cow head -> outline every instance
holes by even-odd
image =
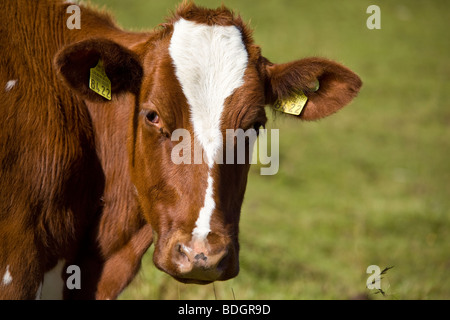
[[[301,91],[307,96],[308,102],[297,119],[316,120],[334,113],[352,100],[358,92],[361,85],[359,77],[345,67],[335,62],[319,58],[308,58],[284,64],[274,64],[262,56],[260,48],[253,43],[250,30],[240,19],[224,8],[209,10],[185,3],[169,21],[143,41],[127,48],[110,39],[91,39],[76,43],[62,50],[56,58],[55,63],[66,82],[80,95],[89,100],[108,102],[88,88],[89,69],[102,59],[106,73],[111,80],[113,97],[127,91],[136,95],[136,105],[122,107],[130,109],[129,146],[130,175],[137,191],[137,197],[143,213],[156,234],[154,261],[157,267],[185,283],[207,283],[217,280],[226,280],[237,275],[239,268],[238,224],[250,165],[248,160],[243,164],[224,164],[217,160],[224,157],[226,129],[257,130],[266,123],[265,106],[290,97]],[[190,155],[191,163],[173,161],[174,148]],[[204,154],[201,162],[194,161],[196,148]],[[184,129],[189,135],[173,137],[178,129]],[[248,144],[245,149],[248,154],[251,148]]]

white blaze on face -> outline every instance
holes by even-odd
[[[206,238],[210,230],[210,220],[215,207],[215,202],[213,196],[213,186],[214,182],[211,173],[214,161],[222,145],[222,135],[220,130],[225,99],[231,95],[236,89],[244,84],[244,75],[248,61],[248,54],[240,31],[234,26],[210,26],[181,19],[174,24],[174,30],[169,48],[169,52],[173,61],[177,78],[180,83],[189,105],[192,124],[196,138],[203,147],[209,169],[208,173],[207,188],[205,192],[204,206],[200,211],[193,234],[197,238]]]

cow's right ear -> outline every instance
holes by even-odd
[[[138,57],[135,53],[111,40],[99,38],[101,39],[89,39],[68,46],[62,49],[55,57],[54,62],[58,75],[62,77],[66,84],[81,96],[91,101],[104,102],[109,101],[90,88],[90,72],[91,68],[95,68],[101,60],[106,74],[111,83],[111,96],[127,91],[138,95],[143,75],[143,69]]]

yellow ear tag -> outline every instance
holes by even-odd
[[[111,83],[105,72],[101,58],[96,66],[96,67],[90,69],[89,88],[103,97],[111,101]]]
[[[283,100],[277,100],[273,106],[275,110],[289,114],[296,115],[300,115],[308,99],[306,95],[301,91],[300,90],[297,94]]]

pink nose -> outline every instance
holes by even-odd
[[[178,277],[182,279],[186,282],[209,282],[217,280],[222,275],[224,267],[221,264],[225,259],[228,253],[227,247],[216,248],[212,250],[203,242],[199,243],[194,243],[189,246],[181,243],[176,244],[173,259],[174,264],[178,266]]]

